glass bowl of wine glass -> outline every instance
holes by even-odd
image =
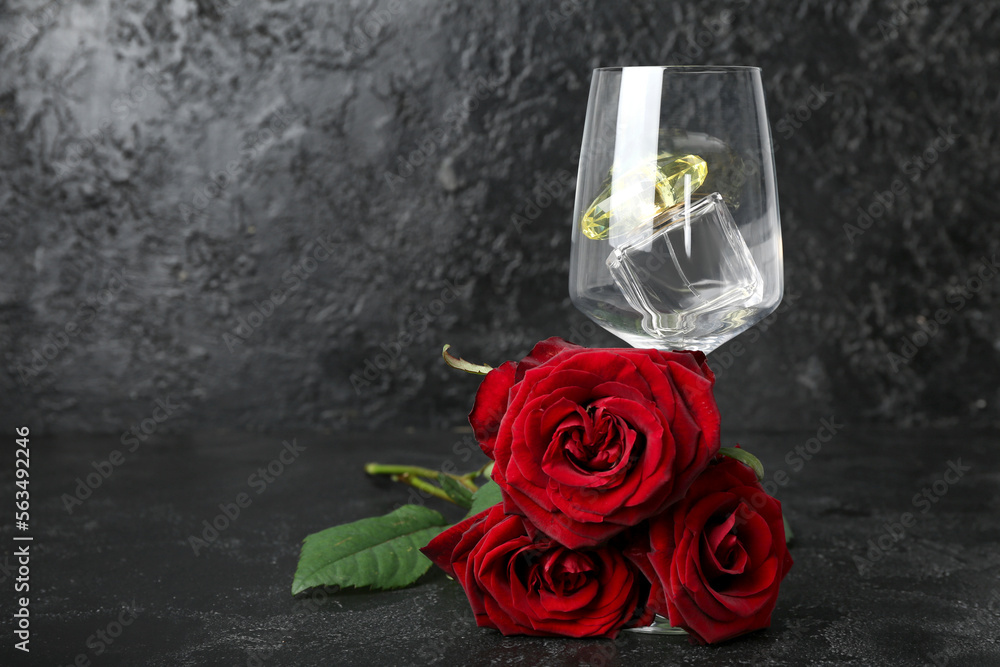
[[[758,67],[608,67],[594,70],[582,144],[573,221],[570,290],[574,305],[599,325],[635,347],[711,351],[769,315],[780,303],[783,291],[782,247],[771,137]]]

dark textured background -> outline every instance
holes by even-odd
[[[439,360],[440,344],[451,341],[466,358],[493,363],[524,353],[539,338],[560,334],[590,345],[617,344],[612,336],[593,331],[568,302],[567,280],[572,189],[592,67],[637,64],[740,64],[761,66],[775,141],[786,264],[786,300],[777,316],[714,353],[724,420],[741,428],[814,427],[822,416],[902,425],[1000,424],[1000,294],[995,276],[971,285],[981,259],[998,251],[998,96],[1000,92],[1000,10],[991,2],[597,2],[226,2],[222,0],[5,2],[0,63],[0,426],[29,422],[34,430],[117,433],[170,412],[149,428],[360,428],[388,424],[444,427],[463,422],[476,381],[448,371]],[[896,182],[895,202],[862,235],[851,238],[845,228]],[[904,364],[890,359],[939,309],[950,318]],[[282,300],[267,318],[250,315],[276,289]],[[333,256],[313,264],[322,237]],[[958,138],[933,145],[949,128]]]
[[[791,549],[795,564],[782,586],[770,629],[711,647],[690,647],[685,639],[622,633],[616,641],[501,636],[497,631],[478,629],[461,588],[434,567],[414,588],[388,592],[352,591],[293,599],[289,591],[302,536],[343,521],[382,514],[414,498],[413,489],[357,473],[369,458],[440,466],[440,444],[455,437],[445,431],[298,435],[302,453],[260,496],[247,486],[247,476],[283,449],[275,434],[164,435],[139,450],[70,515],[57,496],[72,489],[82,471],[107,457],[108,436],[54,437],[33,441],[32,516],[40,549],[32,562],[31,655],[16,652],[8,628],[0,639],[0,661],[7,667],[70,665],[82,654],[96,667],[115,665],[154,667],[460,666],[465,667],[994,667],[1000,663],[1000,454],[995,435],[957,429],[945,433],[863,427],[837,434],[813,461],[795,470],[781,458],[813,437],[813,430],[770,434],[739,433],[760,452],[771,484],[779,471],[787,474],[779,495],[797,534]],[[254,499],[209,545],[194,549],[190,541],[228,503],[247,490]],[[958,452],[966,472],[924,511],[911,497],[938,485]],[[126,607],[138,617],[100,656],[86,640],[118,619]],[[0,619],[14,613],[10,581],[0,595]],[[14,475],[0,469],[0,491],[13,497]],[[427,504],[456,519],[462,511],[431,498]],[[0,542],[9,544],[14,525],[0,527]]]

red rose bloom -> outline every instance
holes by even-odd
[[[598,544],[661,511],[678,500],[719,449],[719,415],[713,394],[714,377],[701,352],[664,352],[648,349],[587,349],[554,337],[536,345],[530,354],[520,362],[508,362],[488,373],[480,386],[470,420],[482,448],[496,463],[492,477],[503,490],[505,511],[524,515],[544,533],[571,549]]]
[[[505,515],[501,505],[497,505],[452,527],[435,538],[421,551],[458,581],[465,591],[479,626],[497,629],[505,635],[561,635],[573,637],[614,637],[629,624],[646,625],[652,620],[653,612],[644,608],[648,583],[619,549],[604,547],[576,551],[565,548],[541,534],[519,516]]]
[[[681,501],[650,521],[648,533],[637,528],[634,545],[625,551],[643,571],[652,584],[649,604],[656,612],[668,617],[672,626],[685,628],[695,640],[702,643],[720,642],[751,631],[767,627],[777,599],[780,583],[793,564],[786,543],[780,503],[765,492],[751,469],[737,460],[723,456],[711,464],[694,483]]]

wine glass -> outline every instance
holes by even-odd
[[[599,325],[635,347],[711,351],[764,318],[778,306],[783,294],[782,249],[771,136],[765,108],[759,67],[682,66],[602,68],[593,72],[579,167],[572,236],[570,295],[575,306]]]

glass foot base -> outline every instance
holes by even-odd
[[[658,614],[655,616],[652,624],[648,626],[629,628],[625,631],[637,633],[676,636],[685,636],[688,634],[684,629],[671,626],[668,619]]]

